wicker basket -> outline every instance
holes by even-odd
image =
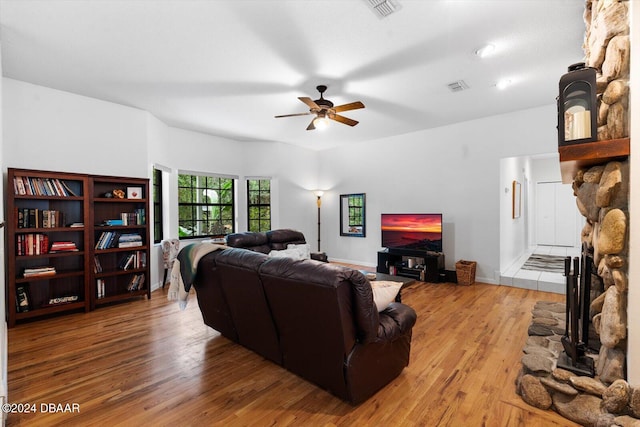
[[[461,260],[456,263],[456,269],[457,283],[461,285],[466,286],[472,285],[475,281],[476,267],[477,263],[474,261],[469,261]]]

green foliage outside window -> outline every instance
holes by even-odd
[[[179,238],[213,237],[225,235],[234,232],[234,180],[230,178],[178,174],[178,194]]]
[[[263,231],[267,231],[271,229],[271,206],[270,179],[248,179],[247,184],[248,214],[248,230],[256,232]]]

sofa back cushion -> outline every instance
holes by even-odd
[[[374,306],[370,285],[369,289],[367,314],[362,313],[364,304],[360,300],[363,296],[354,291],[354,285],[361,277],[364,283],[367,279],[358,271],[334,264],[324,263],[312,260],[295,260],[288,258],[270,258],[260,266],[260,273],[267,298],[279,334],[283,357],[283,366],[295,373],[327,388],[338,395],[345,395],[344,362],[357,340],[370,339],[377,334],[378,313]]]
[[[281,365],[282,359],[278,336],[258,273],[261,264],[269,258],[264,254],[241,249],[232,248],[221,251],[217,258],[218,269],[222,277],[222,290],[230,311],[238,338],[238,342],[248,348]]]
[[[226,238],[226,244],[231,247],[248,249],[256,252],[267,253],[271,252],[271,247],[269,244],[268,238],[266,233],[254,232],[243,232],[230,234]]]
[[[285,250],[289,244],[306,244],[305,238],[303,233],[299,231],[290,229],[278,229],[276,230],[267,231],[266,234],[270,246],[272,250]]]

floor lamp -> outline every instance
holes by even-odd
[[[324,191],[320,190],[315,190],[314,193],[316,195],[317,199],[317,208],[318,214],[317,212],[318,230],[317,229],[318,237],[318,252],[322,251],[321,250],[320,247],[320,242],[321,220],[321,198],[324,193]]]

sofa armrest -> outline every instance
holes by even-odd
[[[392,341],[401,336],[411,331],[417,320],[417,315],[414,309],[401,303],[393,302],[384,311],[380,313],[379,318],[378,335],[377,340],[382,341]]]

